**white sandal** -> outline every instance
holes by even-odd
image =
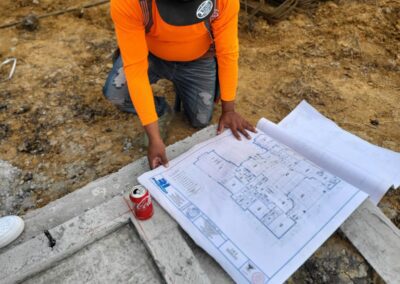
[[[23,219],[17,216],[6,216],[0,218],[0,248],[1,248],[6,246],[16,239],[21,234],[24,229],[24,223]]]

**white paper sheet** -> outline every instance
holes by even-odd
[[[307,143],[312,142],[321,151],[326,151],[333,154],[345,163],[350,163],[361,170],[374,176],[383,181],[386,190],[393,184],[396,188],[400,186],[400,153],[376,146],[342,129],[332,121],[323,116],[315,109],[304,100],[286,117],[277,125],[282,128],[288,133]]]
[[[250,141],[237,141],[228,130],[220,135],[196,146],[186,153],[171,161],[168,168],[160,167],[139,177],[139,182],[146,187],[163,208],[174,218],[193,239],[200,246],[216,259],[232,278],[238,283],[282,283],[322,244],[363,201],[368,196],[360,190],[315,165],[285,146],[261,132],[253,135]]]
[[[294,135],[289,132],[264,118],[263,118],[258,122],[257,127],[273,138],[288,146],[308,159],[323,168],[337,176],[339,176],[344,180],[357,188],[361,189],[368,194],[376,205],[388,189],[387,184],[381,179],[373,174],[361,169],[356,165],[348,161],[344,161],[335,154],[326,149],[322,150],[320,146],[304,139],[298,135]]]

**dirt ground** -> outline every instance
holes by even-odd
[[[0,159],[9,162],[23,171],[20,183],[25,188],[21,194],[30,201],[19,204],[12,210],[21,214],[28,210],[42,206],[100,177],[115,171],[145,154],[145,150],[141,145],[142,130],[137,118],[117,110],[102,96],[102,86],[111,67],[111,55],[116,46],[112,23],[109,16],[109,4],[87,9],[79,13],[72,13],[41,19],[37,28],[33,31],[14,27],[0,30],[0,60],[15,56],[18,60],[16,74],[11,81],[0,83]],[[400,152],[400,3],[396,0],[374,0],[344,1],[323,2],[311,13],[298,13],[272,26],[262,19],[256,19],[252,31],[245,24],[240,26],[240,75],[236,109],[254,124],[263,116],[277,122],[290,112],[304,98],[322,113],[345,129],[372,143]],[[81,0],[62,1],[58,0],[1,0],[0,5],[0,25],[33,13],[38,15],[85,3]],[[173,120],[166,144],[170,144],[196,132],[179,113]],[[400,226],[400,193],[392,190],[381,203],[381,208]],[[164,93],[172,100],[173,91],[170,85],[163,82],[157,86],[157,92]],[[212,121],[217,122],[220,112],[217,106]]]

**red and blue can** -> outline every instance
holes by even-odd
[[[140,185],[137,185],[132,188],[129,197],[132,202],[134,206],[134,213],[137,219],[144,220],[149,219],[153,214],[153,207],[150,194],[149,193],[147,189]]]

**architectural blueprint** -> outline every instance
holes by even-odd
[[[200,246],[216,259],[237,283],[282,283],[315,251],[366,198],[366,194],[314,164],[262,132],[252,135],[252,139],[247,141],[237,141],[228,130],[220,135],[196,146],[186,153],[171,161],[168,168],[160,167],[139,177],[139,181],[148,188],[154,197],[177,221],[195,241]]]

